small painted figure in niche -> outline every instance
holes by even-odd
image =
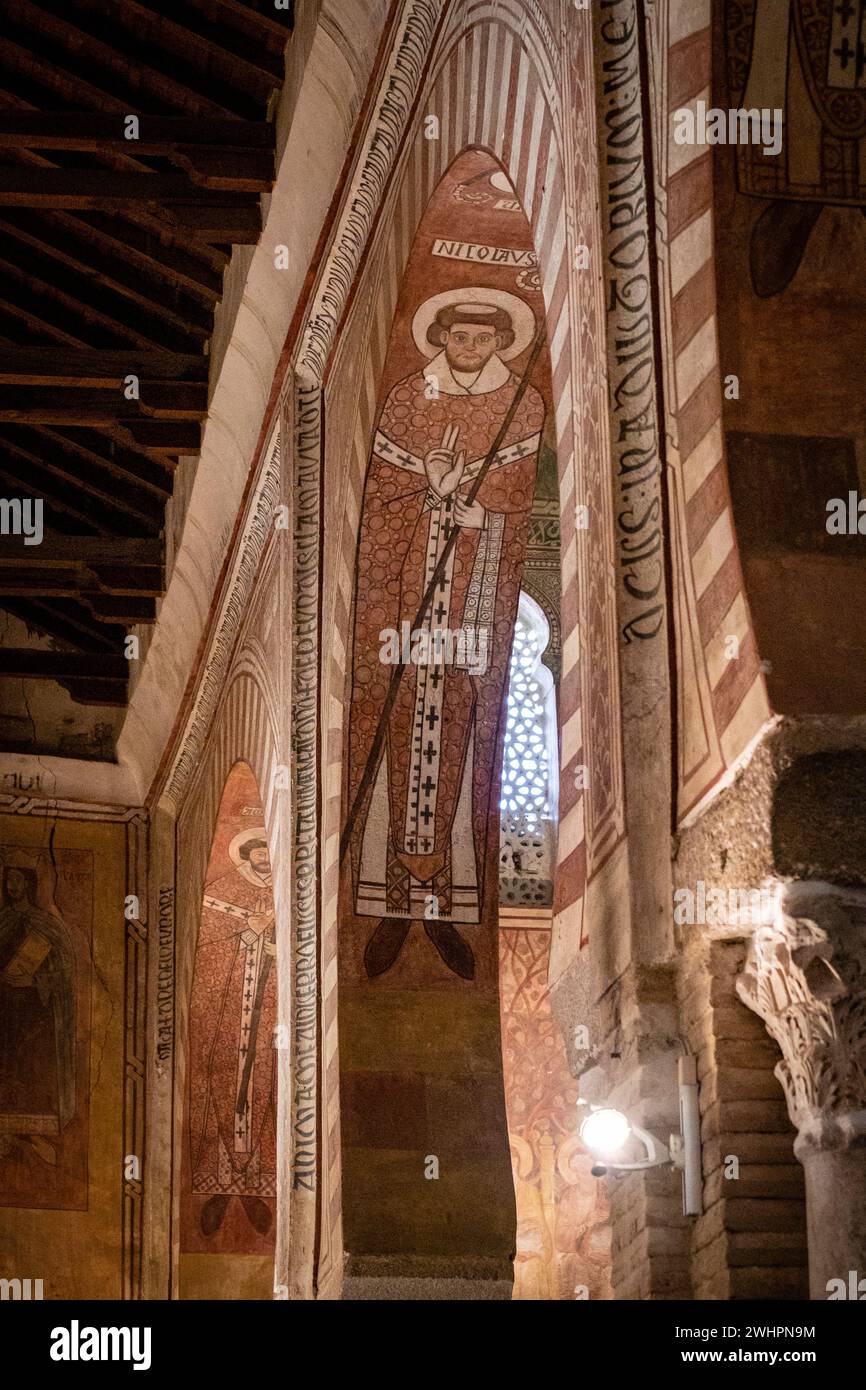
[[[208,1196],[197,1216],[202,1234],[213,1237],[222,1225],[231,1199],[237,1197],[250,1224],[263,1236],[274,1220],[270,1202],[276,1191],[276,1054],[273,1047],[276,1019],[275,922],[266,831],[262,827],[243,830],[233,838],[227,850],[234,870],[211,884],[204,898],[191,1001],[190,1133],[192,1192]]]
[[[3,872],[3,901],[0,910],[0,1156],[13,1142],[26,1143],[36,1156],[53,1165],[57,1158],[50,1138],[60,1135],[76,1113],[76,1016],[74,947],[62,919],[36,906],[37,876],[33,869],[8,865]]]
[[[765,298],[783,291],[795,275],[823,206],[832,204],[866,208],[866,0],[725,0],[726,46],[730,98],[748,110],[782,110],[783,145],[778,156],[766,157],[757,143],[736,146],[738,190],[752,196],[772,199],[754,224],[751,243],[751,269],[755,292]]]
[[[367,472],[357,563],[349,780],[350,806],[368,777],[354,849],[354,909],[358,916],[379,919],[366,945],[364,963],[368,977],[382,975],[396,962],[414,921],[419,922],[449,970],[465,979],[474,979],[475,957],[463,929],[481,922],[489,852],[498,849],[498,806],[493,786],[501,753],[503,702],[544,418],[544,399],[528,384],[474,502],[466,499],[518,391],[519,378],[506,363],[527,349],[536,332],[535,312],[520,296],[498,289],[465,286],[430,296],[415,312],[411,328],[415,344],[429,363],[394,384],[381,411]],[[388,719],[379,767],[367,768],[398,653],[409,643],[410,653]],[[454,527],[459,536],[418,631],[412,631],[419,607]]]

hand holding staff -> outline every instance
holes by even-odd
[[[363,773],[348,813],[340,843],[340,861],[344,858],[350,844],[357,819],[376,773],[384,744],[388,721],[396,699],[405,664],[401,660],[394,667],[374,738],[371,744]],[[503,444],[527,387],[544,342],[543,327],[537,334],[520,380],[494,440],[463,504],[470,512],[478,493],[495,458]],[[421,601],[412,626],[413,631],[421,626],[439,585],[446,573],[449,559],[461,531],[457,526],[450,533]],[[452,455],[457,436],[446,428],[441,449]],[[458,466],[462,477],[462,453],[454,467],[455,473]],[[433,450],[431,454],[439,454],[440,450]]]

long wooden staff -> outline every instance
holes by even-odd
[[[395,702],[406,663],[401,659],[395,665],[381,713],[375,736],[370,748],[363,775],[349,811],[340,842],[340,861],[344,858],[350,844],[355,824],[366,795],[378,768],[390,715]],[[466,506],[472,505],[505,438],[524,394],[544,341],[542,329],[536,337],[525,367],[503,421],[466,498]],[[422,625],[428,607],[432,604],[436,590],[444,576],[451,553],[457,542],[459,527],[455,525],[448,538],[423,596],[410,631],[414,632]]]
[[[263,946],[264,956],[261,965],[251,1019],[250,1032],[235,1112],[242,1116],[246,1109],[250,1082],[257,1041],[257,1037],[264,1000],[265,989],[273,963],[273,956],[264,950],[267,936],[263,936]]]

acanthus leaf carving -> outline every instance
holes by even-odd
[[[763,1019],[768,1031],[781,1048],[782,1058],[774,1070],[785,1092],[790,1115],[802,1138],[839,1146],[866,1137],[866,935],[838,904],[830,904],[820,924],[810,918],[781,915],[775,923],[758,928],[750,943],[745,968],[736,985],[740,999]]]

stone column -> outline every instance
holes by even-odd
[[[866,1274],[866,895],[801,883],[788,890],[786,907],[810,916],[790,916],[782,911],[776,923],[756,930],[736,992],[762,1019],[784,1055],[774,1070],[784,1089],[791,1118],[799,1131],[794,1150],[804,1167],[806,1180],[810,1289],[812,1299],[858,1296],[850,1292]]]
[[[673,947],[671,904],[671,700],[668,633],[664,475],[658,403],[655,262],[648,210],[653,199],[643,112],[647,97],[642,69],[641,9],[635,0],[609,0],[593,7],[604,291],[607,308],[609,402],[612,482],[614,498],[622,721],[622,753],[630,873],[631,961],[654,965],[671,958]]]
[[[652,209],[655,192],[652,179],[643,7],[635,0],[607,0],[592,7],[599,176],[603,291],[607,312],[607,360],[611,483],[614,503],[613,560],[616,577],[627,883],[591,931],[586,988],[595,995],[576,1020],[592,1019],[592,1056],[573,1058],[585,1100],[622,1107],[633,1120],[664,1139],[678,1125],[675,1040],[679,1032],[672,962],[674,957],[671,868],[672,710],[668,636],[668,591],[664,444],[660,424],[660,386],[657,378],[658,302]],[[615,1299],[689,1298],[689,1222],[682,1214],[679,1176],[671,1169],[658,1169],[610,1179],[613,1290]]]

